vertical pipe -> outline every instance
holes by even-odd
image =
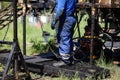
[[[26,55],[26,13],[23,13],[23,54]],[[26,9],[26,0],[24,0],[24,6]]]
[[[18,32],[17,29],[17,1],[19,0],[12,0],[13,2],[12,6],[13,4],[13,26],[14,34],[13,32],[14,37],[14,41],[15,41],[19,40],[16,38],[18,38],[17,33]]]
[[[93,49],[94,51],[93,43],[94,39],[93,36],[94,38],[94,33],[95,21],[95,13],[94,0],[93,0],[91,10],[91,20],[92,18],[91,23],[91,38],[90,51],[90,64],[93,64]]]
[[[14,37],[14,41],[16,44],[15,50],[14,55],[15,53],[14,58],[14,64],[13,62],[14,68],[14,74],[15,80],[18,80],[18,70],[17,72],[18,66],[17,67],[18,61],[18,54],[16,53],[18,50],[18,46],[17,48],[18,44],[18,39],[17,32],[18,34],[17,27],[17,4],[18,0],[12,0],[13,2],[12,1],[13,5],[12,3],[13,7],[13,23]]]

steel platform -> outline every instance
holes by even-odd
[[[57,60],[56,60],[54,55],[51,53],[44,53],[44,54],[33,56],[24,56],[25,61],[29,70],[29,71],[41,74],[42,75],[58,76],[62,75],[61,74],[61,73],[65,76],[69,77],[73,77],[77,74],[80,78],[84,80],[84,79],[88,77],[97,78],[99,76],[101,76],[101,79],[103,75],[107,77],[108,76],[110,76],[109,70],[107,69],[102,68],[97,66],[88,64],[89,63],[82,62],[78,62],[75,64],[71,66],[65,65],[67,66],[55,67],[51,65],[55,62],[57,62]],[[7,60],[7,56],[8,58],[9,53],[0,53],[0,62],[5,63]]]

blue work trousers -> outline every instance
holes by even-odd
[[[71,57],[67,55],[71,55],[71,54],[73,50],[73,43],[72,39],[74,30],[74,27],[76,22],[76,18],[72,16],[68,16],[70,17],[66,17],[65,19],[61,18],[59,21],[59,25],[56,29],[57,37],[59,48],[59,52],[61,56],[64,55],[65,56],[66,54],[66,58],[68,56],[69,57]]]

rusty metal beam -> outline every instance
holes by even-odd
[[[12,2],[12,0],[0,0],[0,2]],[[23,3],[24,0],[18,0],[19,3]]]
[[[12,2],[12,0],[0,0],[0,2]]]

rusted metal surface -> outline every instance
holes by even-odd
[[[12,7],[11,4],[5,8],[1,10],[0,11],[0,19],[4,17],[4,16],[12,11]]]
[[[13,9],[11,5],[11,4],[5,8],[1,10],[0,11],[0,30],[7,26],[8,25],[12,22],[13,22]],[[18,13],[17,11],[18,16],[17,17],[21,16],[22,14],[22,9],[18,9]]]
[[[5,2],[12,2],[12,0],[0,0],[0,2],[4,1]]]

